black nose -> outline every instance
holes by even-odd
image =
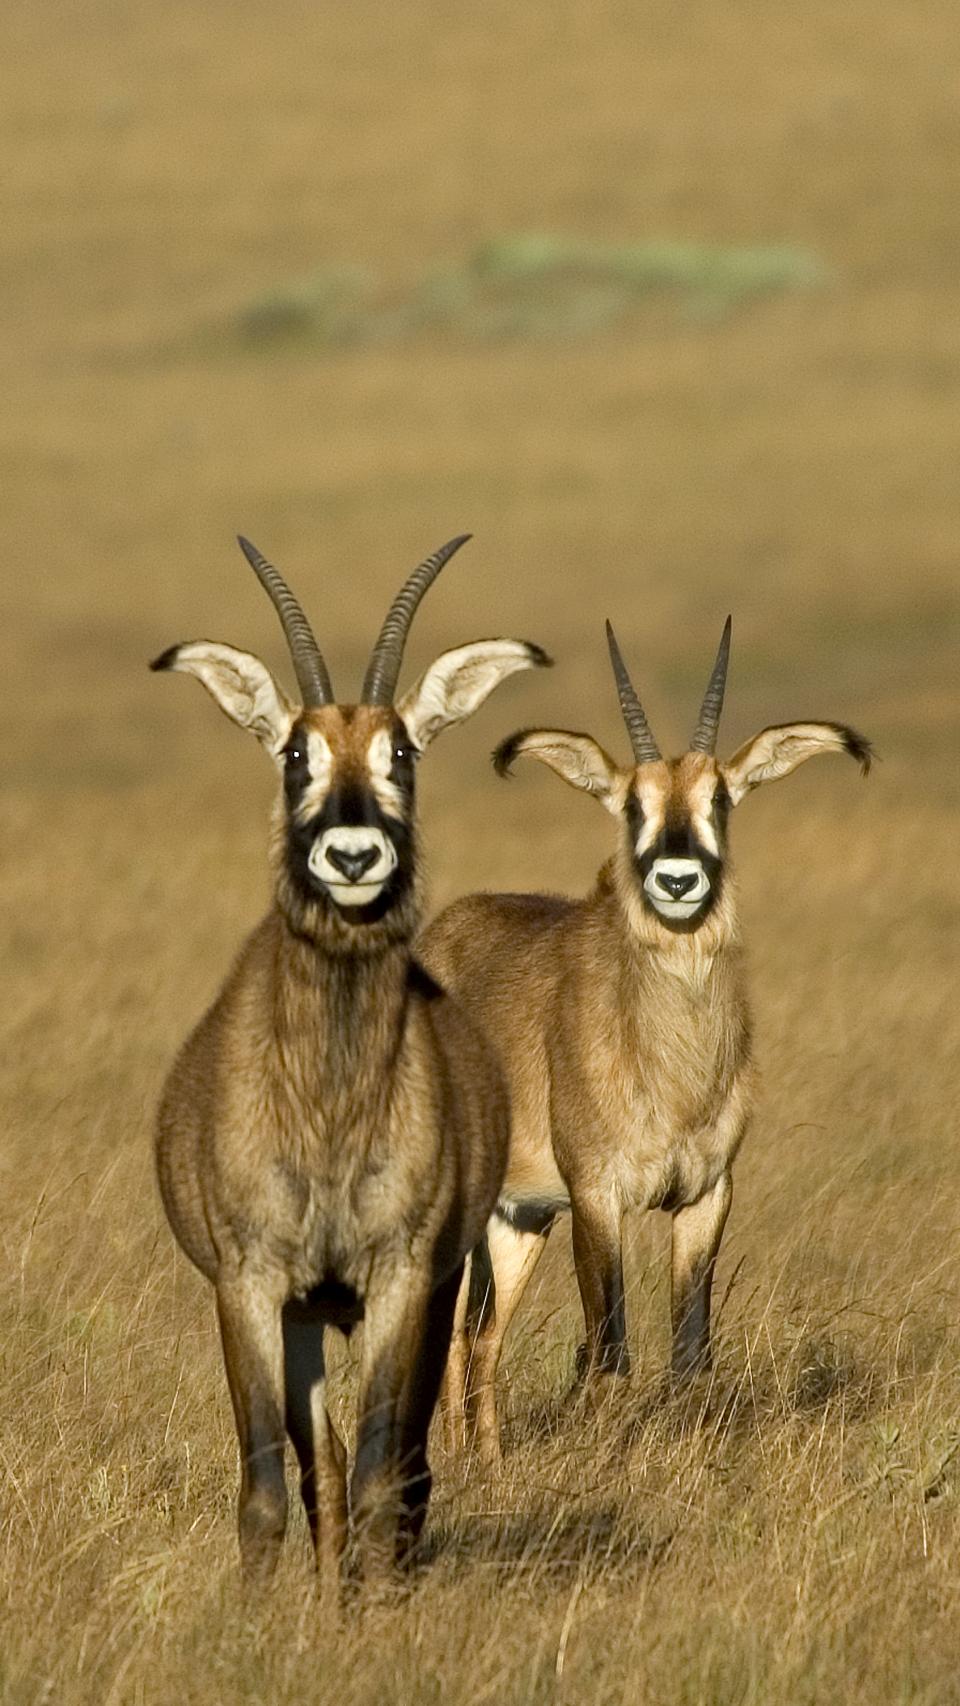
[[[669,874],[662,872],[657,872],[657,884],[673,899],[680,899],[691,889],[696,885],[698,879],[696,873],[676,874]]]
[[[378,849],[371,847],[349,851],[332,846],[327,849],[327,860],[352,883],[358,882],[366,871],[375,863],[378,857]]]

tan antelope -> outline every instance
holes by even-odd
[[[426,965],[463,1003],[496,1045],[507,1073],[512,1101],[512,1135],[506,1179],[487,1237],[492,1283],[484,1305],[485,1250],[473,1258],[472,1331],[468,1333],[464,1291],[446,1386],[456,1430],[462,1420],[468,1358],[480,1446],[494,1458],[498,1450],[494,1381],[503,1338],[558,1213],[571,1210],[575,1265],[587,1332],[577,1369],[592,1376],[628,1372],[621,1247],[623,1212],[632,1207],[665,1209],[672,1215],[672,1366],[680,1378],[709,1365],[710,1284],[732,1194],[731,1167],[748,1122],[752,1097],[751,1028],[727,846],[728,813],[752,788],[788,774],[818,752],[848,752],[868,771],[872,749],[860,735],[839,723],[807,722],[766,728],[723,763],[714,757],[729,655],[728,619],[689,751],[672,761],[662,758],[608,623],[608,647],[635,762],[623,768],[587,734],[550,729],[526,729],[502,743],[493,760],[503,776],[522,755],[539,759],[572,786],[595,796],[620,823],[617,847],[587,899],[574,900],[548,894],[475,894],[455,902],[433,923],[420,944]]]
[[[425,1444],[446,1354],[464,1256],[481,1236],[501,1184],[508,1143],[508,1096],[496,1059],[474,1020],[429,977],[410,950],[421,907],[414,806],[414,760],[441,730],[468,717],[513,672],[550,661],[538,647],[510,639],[483,640],[444,653],[394,706],[404,645],[417,605],[466,535],[451,541],[412,573],[387,613],[356,705],[336,704],[327,668],[301,607],[277,571],[245,540],[240,545],[281,618],[299,685],[299,703],[289,699],[258,658],[227,645],[200,640],[171,647],[151,667],[195,674],[232,721],[256,735],[281,773],[271,844],[273,903],[244,945],[220,993],[180,1051],[164,1090],[158,1118],[157,1161],[161,1193],[173,1231],[189,1258],[213,1285],[240,1448],[239,1538],[245,1574],[261,1581],[275,1568],[285,1527],[284,1437],[294,1444],[318,1562],[334,1576],[347,1529],[345,1454],[324,1402],[324,1332],[363,1320],[357,1442],[350,1498],[365,1570],[380,1571],[406,1555],[422,1524],[431,1483]]]

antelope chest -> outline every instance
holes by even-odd
[[[671,1060],[626,1076],[613,1087],[602,1112],[609,1177],[625,1206],[658,1207],[671,1210],[696,1202],[713,1185],[730,1164],[743,1130],[744,1108],[736,1074],[721,1064],[713,1050],[679,1049]]]
[[[426,1178],[413,1178],[407,1157],[388,1146],[359,1152],[356,1144],[326,1145],[323,1154],[275,1158],[262,1199],[261,1236],[272,1257],[292,1279],[294,1294],[305,1295],[322,1282],[333,1280],[364,1295],[374,1259],[404,1261],[435,1236],[434,1223],[442,1212],[443,1189],[427,1169]]]
[[[625,1125],[622,1146],[608,1161],[607,1177],[625,1207],[676,1209],[695,1202],[712,1187],[728,1165],[730,1146],[722,1130],[722,1122],[681,1131],[666,1127],[657,1119],[655,1109]]]
[[[736,1065],[718,1050],[688,1036],[656,1061],[643,1049],[637,1058],[625,1060],[623,1050],[605,1060],[598,1058],[564,1083],[560,1072],[552,1101],[553,1152],[570,1195],[617,1196],[624,1207],[675,1209],[697,1201],[729,1165],[742,1133],[745,1117],[745,1089]]]

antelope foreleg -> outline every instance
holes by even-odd
[[[429,1274],[393,1268],[379,1284],[375,1277],[365,1296],[363,1344],[361,1358],[357,1449],[351,1485],[351,1502],[364,1574],[370,1577],[382,1576],[394,1567],[403,1549],[412,1493],[407,1489],[422,1480],[426,1463],[425,1438],[420,1438],[417,1395],[430,1312]],[[456,1290],[454,1286],[433,1397],[435,1401],[447,1349]]]
[[[284,1385],[281,1317],[282,1293],[265,1279],[239,1275],[217,1284],[217,1306],[225,1363],[240,1447],[241,1481],[238,1505],[238,1529],[243,1573],[253,1583],[268,1581],[276,1566],[286,1526],[287,1500],[284,1472]]]
[[[682,1208],[674,1214],[672,1226],[672,1371],[677,1378],[684,1379],[710,1368],[710,1300],[715,1264],[732,1199],[732,1176],[724,1171],[713,1187],[694,1204]]]
[[[577,1374],[590,1381],[595,1375],[629,1375],[630,1363],[626,1334],[621,1239],[622,1211],[613,1200],[600,1203],[594,1200],[573,1199],[571,1204],[574,1261],[584,1314],[586,1338],[577,1355]]]
[[[311,1530],[320,1578],[336,1581],[347,1535],[346,1452],[327,1409],[324,1351],[324,1328],[321,1322],[297,1316],[295,1306],[287,1306],[283,1319],[285,1366],[286,1425],[300,1464],[301,1494]]]
[[[468,1282],[459,1266],[432,1295],[428,1306],[426,1326],[408,1394],[403,1427],[406,1444],[401,1495],[404,1507],[399,1538],[400,1561],[406,1561],[418,1541],[425,1519],[433,1481],[427,1455],[429,1429],[448,1359],[451,1331],[460,1294]]]

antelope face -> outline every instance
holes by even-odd
[[[828,721],[773,725],[761,731],[722,763],[714,756],[728,664],[731,624],[728,616],[689,749],[679,759],[663,759],[608,622],[607,639],[621,710],[633,750],[634,766],[622,767],[588,734],[562,729],[525,729],[503,741],[494,754],[494,767],[505,776],[519,755],[535,757],[576,788],[589,793],[626,826],[626,859],[618,858],[618,880],[626,884],[627,911],[633,919],[637,892],[642,910],[671,932],[693,933],[709,918],[721,896],[726,862],[727,822],[730,809],[758,785],[786,776],[816,753],[846,752],[868,773],[872,752],[869,742],[847,725]]]
[[[424,594],[469,535],[458,535],[421,563],[406,580],[389,608],[370,658],[357,705],[337,704],[326,663],[300,604],[277,569],[244,538],[238,542],[281,619],[301,697],[292,701],[257,656],[223,643],[200,640],[174,645],[153,661],[152,668],[196,675],[232,722],[254,734],[282,771],[280,836],[273,849],[280,908],[301,934],[342,938],[341,924],[364,926],[389,917],[386,935],[399,940],[415,926],[414,761],[439,732],[469,717],[501,682],[518,671],[550,664],[550,658],[534,643],[511,639],[480,640],[443,652],[395,705],[394,696],[410,623]]]
[[[329,705],[300,713],[282,749],[287,865],[291,881],[305,899],[325,898],[351,923],[376,922],[408,892],[414,876],[414,767],[416,751],[403,723],[393,707]]]
[[[727,820],[731,802],[727,787],[713,757],[692,750],[677,760],[642,763],[634,772],[624,808],[633,872],[645,907],[653,911],[668,928],[680,931],[693,931],[708,917],[721,892],[725,858]]]

